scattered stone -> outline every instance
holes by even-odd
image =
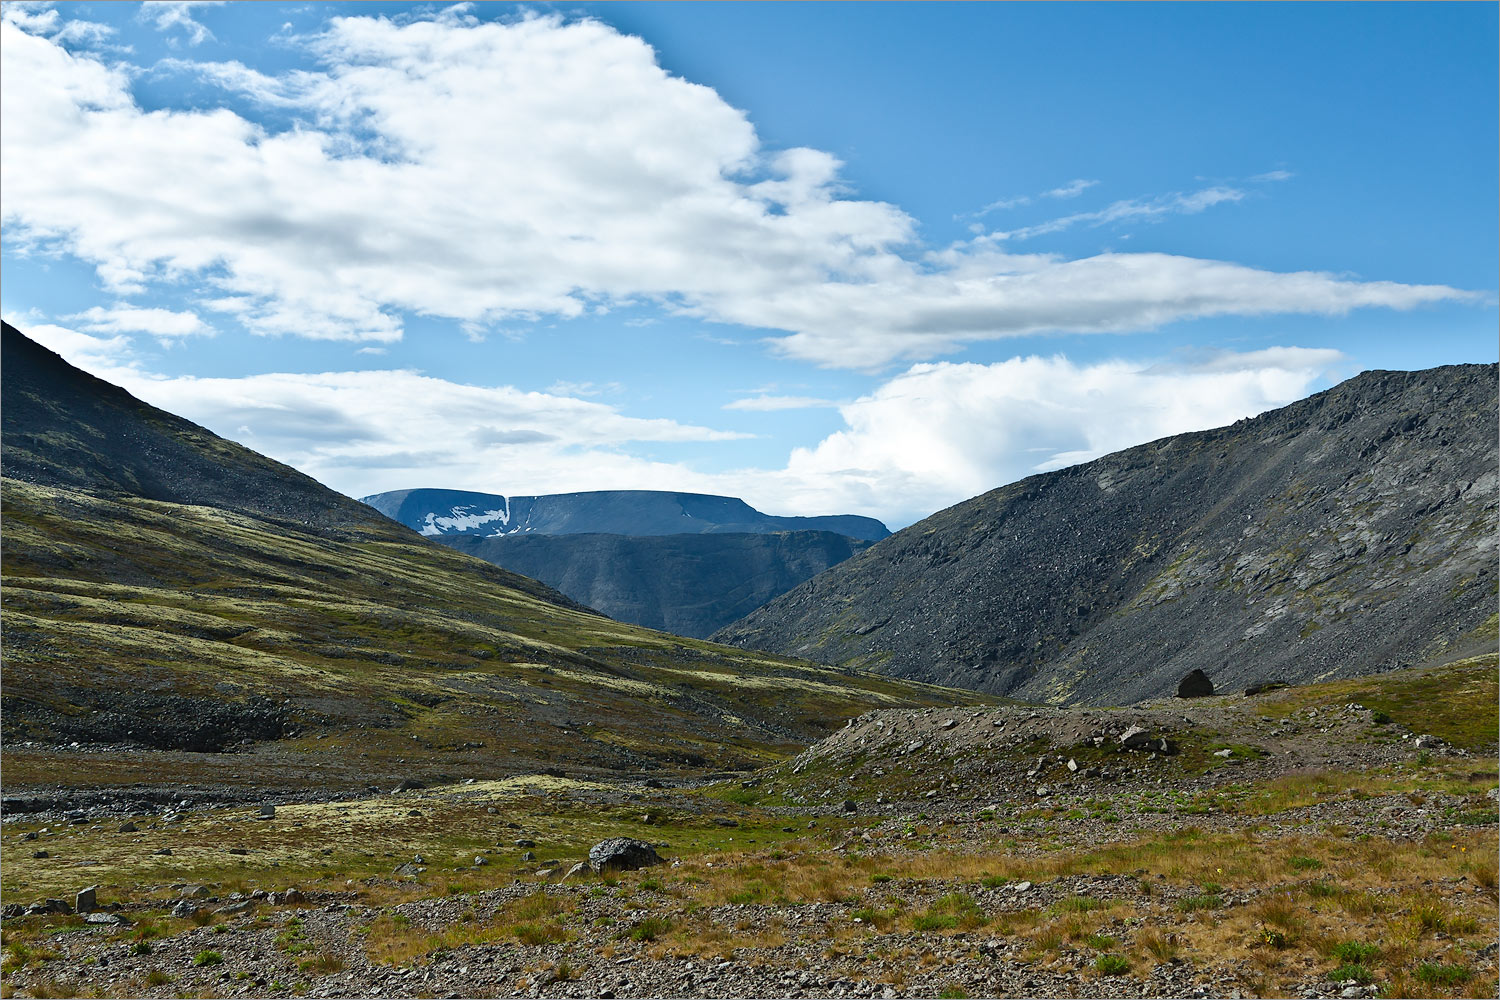
[[[268,897],[272,905],[296,905],[306,903],[306,897],[297,888],[289,888],[281,892],[273,893]]]
[[[486,813],[490,815],[498,815],[498,810],[495,806],[490,806],[486,808]]]
[[[1047,786],[1037,786],[1036,791],[1036,795],[1039,797],[1045,797],[1049,795],[1050,791]]]
[[[216,913],[227,915],[233,915],[247,912],[255,906],[255,901],[247,899],[220,907],[215,910]]]
[[[952,719],[947,719],[942,722],[939,728],[946,730],[953,729],[956,725],[956,721]]]
[[[475,866],[483,866],[489,863],[488,859],[482,856],[474,856],[473,862]]]
[[[527,849],[522,856],[522,860],[529,862],[535,860],[535,853]]]
[[[1222,758],[1228,758],[1233,755],[1232,750],[1226,748],[1214,752],[1214,756]]]
[[[1022,881],[1012,886],[1010,891],[1017,893],[1023,893],[1029,891],[1032,887],[1032,883],[1029,881]]]
[[[179,902],[172,908],[170,912],[173,917],[180,918],[190,918],[197,913],[199,908],[195,902],[185,899]]]
[[[34,859],[44,859],[49,857],[49,852],[45,850],[37,850],[32,853],[31,857]]]
[[[1119,738],[1119,744],[1126,749],[1138,749],[1146,747],[1152,740],[1149,731],[1138,725],[1131,725]]]
[[[412,817],[419,817],[422,815],[421,811],[416,809],[408,810],[407,816]]]
[[[535,871],[535,877],[544,880],[549,880],[555,872],[555,869],[549,868],[543,868]]]
[[[515,847],[526,848],[534,848],[537,844],[532,840],[522,838],[524,839],[517,839],[514,843]]]
[[[857,803],[852,799],[846,799],[844,802],[842,807],[844,812],[849,813],[853,813],[857,812]]]
[[[131,920],[123,914],[110,912],[96,912],[85,913],[84,919],[86,924],[109,926],[113,925],[120,926],[130,926]]]
[[[1193,669],[1180,680],[1177,690],[1177,697],[1184,699],[1208,697],[1214,695],[1214,685],[1208,676],[1200,669]]]
[[[0,910],[0,918],[7,919],[13,919],[21,917],[25,914],[25,907],[19,904],[5,904]]]
[[[1080,768],[1075,759],[1069,758],[1065,765],[1070,772],[1078,772]]]
[[[392,791],[393,794],[405,791],[426,789],[425,783],[410,778],[401,780],[398,784]]]
[[[1442,745],[1443,741],[1439,738],[1431,734],[1421,734],[1413,741],[1413,745],[1418,749],[1428,749],[1437,747]]]
[[[122,833],[131,833],[138,832],[138,827],[133,822],[127,821],[120,826],[117,832]]]
[[[97,899],[97,886],[90,886],[78,891],[75,897],[74,909],[77,913],[86,914],[91,912],[98,908]]]
[[[562,880],[567,881],[576,877],[581,877],[590,873],[590,868],[588,862],[579,862],[572,865],[564,875]]]
[[[276,808],[274,804],[267,803],[261,805],[259,811],[259,818],[266,819],[274,818],[276,814]]]
[[[597,873],[635,870],[664,862],[651,845],[633,838],[615,837],[597,843],[589,850],[589,863],[592,870]]]
[[[247,849],[241,848],[231,848],[226,852],[231,855],[242,856],[246,856],[250,853]]]
[[[170,848],[162,848],[153,852],[153,856],[171,856],[173,852]]]

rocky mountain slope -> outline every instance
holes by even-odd
[[[1300,681],[1358,675],[1494,648],[1496,636],[1497,400],[1495,366],[1461,365],[1416,372],[1371,371],[1298,403],[1219,429],[1171,437],[1006,486],[933,515],[800,586],[715,635],[719,641],[1034,700],[1092,704],[1124,704],[1170,693],[1184,673],[1199,667],[1224,689],[1272,678]]]
[[[538,583],[434,543],[310,479],[76,370],[8,325],[3,331],[3,429],[4,771],[8,807],[26,789],[163,788],[175,796],[261,796],[268,789],[300,789],[314,796],[395,781],[529,773],[563,767],[591,772],[727,767],[774,758],[870,706],[969,700],[969,695],[686,640],[610,621]]]
[[[736,498],[657,491],[606,491],[540,496],[506,496],[437,489],[419,489],[376,494],[361,501],[428,537],[515,572],[544,581],[570,597],[624,622],[702,638],[889,534],[880,521],[860,516],[782,517],[763,514]]]
[[[863,540],[879,540],[891,534],[879,520],[855,515],[788,517],[763,514],[737,498],[677,492],[626,490],[531,496],[509,496],[441,489],[412,489],[375,494],[360,499],[383,513],[428,537],[467,535],[490,537],[524,534],[553,535],[595,533],[646,536],[703,533],[763,533],[810,530],[832,532]]]
[[[822,530],[768,533],[719,533],[637,536],[606,534],[533,535],[494,537],[465,535],[441,537],[443,544],[541,581],[615,619],[686,636],[704,637],[873,543]]]

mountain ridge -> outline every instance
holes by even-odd
[[[1496,502],[1496,365],[1462,365],[1417,372],[1369,372],[1286,407],[1220,428],[1169,437],[992,490],[908,527],[714,634],[719,641],[1035,700],[1116,704],[1169,694],[1181,676],[1197,667],[1225,686],[1275,677],[1301,681],[1366,673],[1493,641]],[[1395,615],[1396,627],[1380,628],[1376,611]]]
[[[428,537],[470,534],[491,537],[519,534],[609,534],[635,536],[707,533],[762,533],[805,530],[831,531],[861,540],[878,540],[891,534],[883,522],[859,515],[786,516],[763,514],[739,498],[674,491],[606,490],[556,494],[514,496],[432,488],[416,488],[368,495],[359,500]]]

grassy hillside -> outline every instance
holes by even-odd
[[[78,372],[7,327],[4,366],[4,766],[8,797],[33,786],[77,787],[145,782],[334,790],[398,780],[524,773],[552,766],[588,771],[749,767],[784,754],[870,707],[974,700],[970,695],[688,640],[610,621],[538,583],[437,545],[297,473]]]

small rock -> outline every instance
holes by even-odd
[[[49,852],[45,850],[37,850],[32,853],[31,857],[34,859],[44,859],[49,857]]]
[[[127,821],[120,826],[117,832],[122,833],[131,833],[138,832],[138,827],[133,822]]]
[[[1075,773],[1079,771],[1079,766],[1074,758],[1069,758],[1066,764],[1068,770]]]
[[[227,850],[227,854],[238,856],[246,856],[250,853],[247,849],[241,848],[231,848]]]
[[[956,726],[956,721],[952,719],[947,719],[942,722],[939,728],[946,730],[950,730]]]
[[[1126,749],[1136,749],[1145,747],[1151,740],[1149,731],[1138,725],[1131,725],[1119,738],[1119,744]]]
[[[562,878],[564,882],[576,877],[582,877],[590,872],[590,868],[588,862],[578,862],[569,868]]]
[[[857,803],[852,799],[846,799],[843,804],[843,811],[847,813],[853,813],[857,812]]]
[[[274,818],[276,814],[276,808],[274,804],[267,803],[260,806],[259,813],[260,818],[267,819]]]
[[[1011,887],[1013,892],[1022,893],[1029,891],[1032,887],[1032,883],[1028,881],[1022,881]]]
[[[482,856],[474,856],[473,862],[475,866],[483,866],[489,863],[488,859]]]
[[[171,856],[173,852],[170,848],[162,848],[153,852],[153,856]]]
[[[249,899],[233,903],[218,908],[214,911],[219,914],[232,915],[247,912],[255,906],[255,901]]]
[[[514,842],[514,846],[522,848],[533,848],[537,845],[535,842],[529,839],[518,839]]]
[[[401,780],[398,784],[392,791],[393,794],[405,791],[426,789],[425,783],[410,778]]]
[[[549,868],[538,869],[535,873],[536,878],[544,880],[549,880],[555,872],[555,869]]]
[[[527,849],[522,856],[522,860],[529,862],[535,860],[535,853]]]
[[[1232,750],[1226,748],[1214,752],[1213,756],[1224,758],[1230,758],[1233,754]]]
[[[23,835],[19,838],[24,841],[34,841],[38,839],[38,834],[34,831],[30,831]]]
[[[170,912],[173,917],[180,918],[190,918],[197,912],[198,906],[191,900],[184,899],[179,902],[172,908]]]

